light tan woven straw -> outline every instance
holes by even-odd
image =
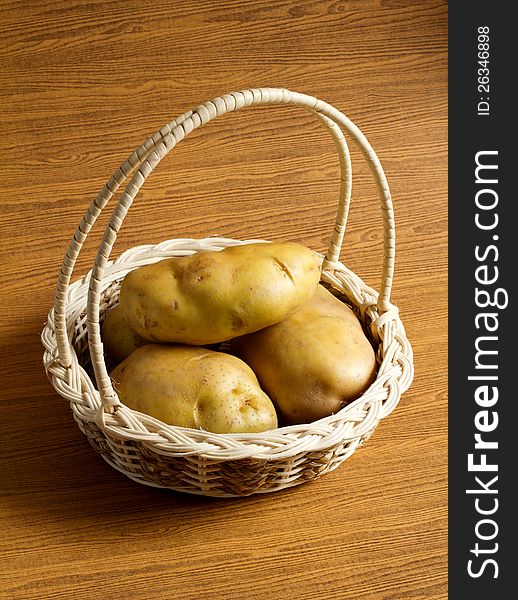
[[[308,95],[277,88],[261,88],[241,91],[218,97],[187,112],[166,125],[137,148],[112,176],[89,208],[77,229],[67,250],[57,284],[55,303],[42,334],[45,370],[56,391],[69,402],[75,420],[92,445],[109,464],[137,482],[192,493],[213,496],[240,496],[278,490],[312,480],[337,467],[370,436],[381,419],[393,411],[414,376],[412,350],[396,308],[390,301],[395,252],[394,216],[389,188],[379,160],[365,137],[351,121],[331,105]],[[107,372],[100,334],[101,323],[106,310],[117,303],[120,282],[130,270],[168,257],[189,255],[200,250],[219,250],[225,247],[253,242],[213,237],[200,240],[176,239],[130,249],[114,261],[109,260],[112,248],[127,212],[143,183],[165,155],[192,131],[218,116],[256,104],[295,104],[317,116],[329,129],[340,156],[341,182],[338,212],[328,252],[323,260],[321,280],[333,288],[340,298],[351,305],[370,332],[377,351],[379,365],[376,380],[361,397],[337,413],[313,423],[286,427],[262,433],[225,435],[167,425],[149,416],[133,411],[120,403]],[[379,294],[341,263],[339,257],[350,203],[352,180],[351,163],[344,132],[356,142],[370,166],[378,186],[383,220],[384,250],[382,276]],[[70,284],[73,267],[87,235],[103,208],[130,175],[130,180],[115,206],[92,269],[86,276]]]

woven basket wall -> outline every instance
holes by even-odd
[[[337,467],[371,436],[379,421],[393,411],[414,376],[412,350],[396,307],[390,301],[394,262],[394,219],[389,189],[380,163],[370,145],[355,125],[340,112],[321,100],[284,89],[263,88],[232,93],[212,100],[182,115],[164,127],[136,149],[110,179],[88,210],[75,232],[65,257],[56,288],[56,300],[42,334],[45,369],[56,391],[69,402],[75,420],[92,445],[108,463],[132,479],[141,483],[197,494],[226,497],[274,491],[312,480]],[[140,246],[127,251],[114,261],[109,260],[110,253],[126,213],[146,178],[169,151],[192,131],[215,117],[255,104],[298,104],[318,117],[329,129],[340,155],[341,183],[338,211],[328,252],[322,259],[321,281],[354,309],[377,351],[378,371],[376,379],[361,397],[337,413],[313,423],[291,426],[256,434],[215,434],[204,431],[170,426],[121,404],[112,386],[104,358],[100,329],[106,310],[117,303],[120,283],[129,270],[169,257],[189,255],[200,250],[219,250],[227,246],[253,242],[211,237],[201,240],[183,239],[169,240],[155,246]],[[345,228],[351,195],[351,164],[344,131],[357,143],[371,166],[379,188],[383,220],[384,242],[383,274],[379,294],[338,261]],[[86,276],[71,284],[72,271],[84,241],[99,214],[130,174],[131,178],[115,206],[92,270]]]

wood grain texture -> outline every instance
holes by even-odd
[[[1,426],[0,597],[8,599],[89,598],[243,599],[446,599],[447,535],[446,293],[447,231],[447,3],[443,0],[203,1],[5,0],[0,11],[0,185],[1,259],[0,303]],[[42,370],[39,334],[52,301],[54,284],[67,243],[86,208],[114,169],[149,134],[182,112],[221,93],[256,86],[280,86],[311,94],[334,104],[363,129],[382,161],[393,193],[397,228],[396,276],[393,293],[415,351],[416,380],[394,413],[381,424],[373,437],[340,468],[313,483],[279,493],[239,500],[204,499],[138,486],[98,459],[75,425],[64,401],[52,389]],[[174,237],[230,236],[296,240],[322,252],[330,238],[339,189],[337,156],[325,127],[294,107],[256,107],[214,121],[179,145],[148,180],[125,222],[115,250]],[[367,169],[353,147],[353,200],[342,259],[369,284],[378,287],[381,270],[381,221],[375,189]],[[107,214],[87,242],[76,273],[89,270]]]

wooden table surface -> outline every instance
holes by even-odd
[[[445,598],[447,578],[446,250],[447,236],[447,3],[441,0],[203,1],[44,0],[35,2],[9,0],[0,7],[1,223],[1,419],[0,594],[1,598],[146,599],[402,599]],[[397,265],[393,294],[415,350],[415,381],[394,413],[381,423],[371,440],[338,469],[316,481],[275,494],[227,500],[194,497],[137,485],[111,468],[95,454],[74,423],[67,405],[45,378],[39,336],[53,299],[53,288],[66,246],[84,211],[116,167],[148,135],[185,110],[224,92],[259,86],[285,87],[320,97],[343,111],[363,130],[382,160],[394,197],[397,232]],[[339,186],[338,162],[331,139],[319,123],[295,107],[255,107],[212,122],[178,146],[149,179],[130,212],[116,244],[116,254],[132,246],[175,237],[223,236],[298,241],[322,252],[331,236]],[[381,220],[376,191],[366,166],[353,150],[353,201],[342,260],[372,286],[379,287],[381,268]],[[106,217],[87,242],[76,269],[78,277],[90,268]]]

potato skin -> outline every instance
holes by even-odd
[[[136,349],[150,342],[134,331],[127,322],[119,305],[117,305],[107,311],[102,329],[102,339],[105,351],[108,357],[114,364],[118,364]]]
[[[258,378],[262,387],[271,398],[284,422],[288,424],[306,423],[314,421],[336,412],[361,395],[374,379],[376,366],[375,353],[353,311],[319,284],[317,292],[311,300],[293,315],[282,322],[257,332],[233,340],[232,345],[233,352],[251,366]]]
[[[292,314],[314,294],[320,277],[320,264],[314,252],[299,244],[287,243],[260,243],[228,247],[220,251],[201,251],[191,256],[167,259],[135,270],[125,276],[120,293],[120,303],[126,319],[137,333],[150,341],[173,342],[198,346],[221,342],[272,325]]]
[[[260,388],[255,374],[244,362],[232,355],[189,346],[154,344],[148,344],[136,350],[110,373],[113,382],[122,403],[133,409],[150,415],[168,424],[220,433],[262,432],[277,427],[277,416],[272,402]]]

